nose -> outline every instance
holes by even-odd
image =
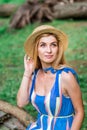
[[[52,50],[50,46],[47,46],[47,52],[49,52],[49,54]]]

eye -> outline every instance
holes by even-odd
[[[45,47],[47,45],[44,43],[40,43],[40,47]]]
[[[58,45],[56,44],[58,43],[54,42],[50,44],[52,45],[50,46],[56,47]]]

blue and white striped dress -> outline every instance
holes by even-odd
[[[48,94],[47,96],[41,96],[36,94],[35,91],[34,86],[35,88],[35,83],[38,70],[35,70],[35,71],[32,84],[30,92],[30,100],[32,104],[36,109],[38,112],[38,117],[36,121],[36,122],[31,123],[26,129],[27,130],[70,130],[74,116],[74,111],[75,113],[72,102],[70,98],[71,97],[67,97],[62,94],[61,87],[61,72],[64,71],[68,73],[69,71],[72,72],[77,78],[77,75],[75,71],[71,68],[65,67],[67,68],[65,68],[58,70],[55,72],[56,74],[55,82],[51,90]]]

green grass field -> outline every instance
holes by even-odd
[[[27,37],[32,31],[36,26],[40,25],[39,23],[31,24],[20,30],[9,30],[8,28],[9,22],[9,18],[0,18],[0,99],[7,101],[14,105],[16,105],[16,97],[18,89],[20,85],[24,69],[23,62],[23,58],[25,54],[24,47],[24,42]],[[87,130],[87,21],[85,20],[80,20],[82,21],[76,20],[55,20],[53,21],[48,23],[44,23],[47,24],[52,25],[57,28],[62,30],[63,31],[68,35],[69,39],[69,45],[67,50],[65,54],[68,62],[74,67],[77,72],[79,76],[80,84],[81,89],[84,103],[85,115],[85,117],[82,128],[81,130]],[[36,117],[36,112],[34,108],[30,105],[27,105],[24,109],[29,112],[32,116]],[[2,0],[1,2],[8,2],[10,1],[10,4],[12,1],[10,0]],[[23,0],[20,2],[22,3],[23,3]],[[18,2],[19,5],[21,3],[19,2]]]

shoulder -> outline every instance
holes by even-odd
[[[72,95],[76,96],[73,94],[76,94],[76,92],[81,94],[80,86],[79,85],[77,80],[75,76],[72,72],[73,71],[68,71],[68,74],[66,71],[62,71],[61,76],[61,81],[62,89],[64,89],[67,93],[68,96],[72,98],[74,96]]]
[[[62,80],[66,83],[70,83],[70,84],[74,82],[78,82],[78,76],[76,72],[73,68],[66,67],[62,69],[64,70],[61,71]]]
[[[72,71],[65,72],[67,71],[62,71],[61,76],[62,81],[62,85],[68,93],[70,96],[70,93],[76,92],[76,91],[80,90],[80,88],[77,80],[74,74],[73,72],[72,74]]]
[[[75,80],[75,76],[72,74],[73,73],[69,71],[68,73],[64,71],[61,73],[62,79],[63,81],[68,82],[72,82],[70,81]]]

